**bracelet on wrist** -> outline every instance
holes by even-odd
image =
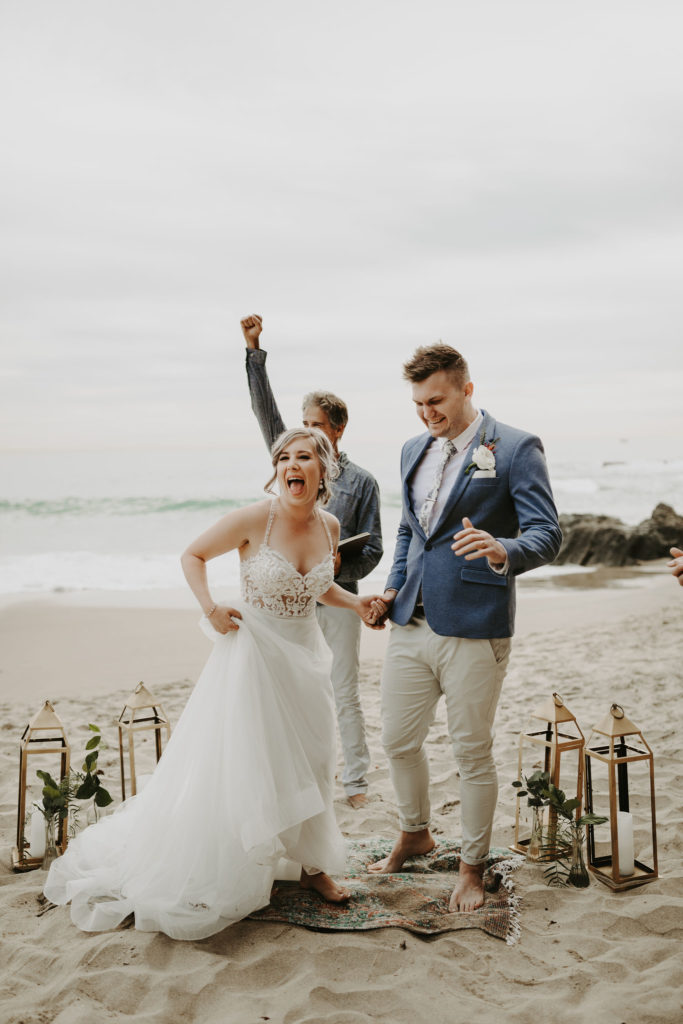
[[[207,619],[210,619],[215,612],[217,608],[217,604],[214,604],[212,608],[206,613],[205,614]]]

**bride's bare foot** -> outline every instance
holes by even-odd
[[[319,893],[325,900],[330,902],[339,903],[347,901],[351,895],[350,891],[336,884],[330,876],[322,872],[314,874],[309,874],[302,868],[300,883],[303,889],[311,889]]]
[[[459,881],[450,898],[449,909],[451,913],[462,912],[470,912],[482,906],[484,902],[484,890],[483,877],[484,865],[468,865],[461,860],[459,867]]]
[[[405,861],[410,857],[428,853],[434,848],[435,842],[427,828],[416,832],[401,832],[389,856],[378,861],[368,866],[368,871],[378,873],[399,873]]]

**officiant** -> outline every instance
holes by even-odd
[[[352,593],[358,593],[357,581],[368,575],[379,562],[383,553],[381,532],[379,487],[369,472],[351,461],[339,445],[348,421],[348,409],[342,399],[327,391],[314,391],[304,396],[302,403],[303,426],[319,428],[328,437],[338,461],[339,475],[334,482],[332,497],[326,508],[340,521],[342,543],[335,564],[335,582]],[[370,761],[360,696],[360,618],[344,609],[319,606],[317,610],[318,620],[333,657],[331,677],[344,764],[342,781],[348,802],[355,810],[361,808],[367,801],[367,777]],[[266,368],[267,353],[259,346],[263,323],[261,315],[250,315],[240,322],[246,345],[246,368],[252,408],[269,451],[276,437],[286,429],[271,388]],[[344,553],[343,540],[364,533],[369,535],[365,544]]]

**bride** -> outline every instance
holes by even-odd
[[[72,921],[87,932],[113,928],[132,912],[138,930],[163,931],[174,939],[198,939],[213,934],[268,903],[281,858],[301,866],[300,883],[330,901],[341,902],[350,895],[329,876],[344,871],[345,847],[333,810],[335,719],[329,674],[331,657],[315,618],[315,601],[356,611],[369,625],[375,624],[370,598],[359,598],[334,584],[333,564],[340,530],[336,519],[320,507],[327,502],[337,466],[330,443],[318,429],[297,428],[284,432],[272,446],[274,473],[265,490],[277,480],[279,496],[230,512],[189,546],[181,560],[186,577],[205,614],[201,626],[215,638],[215,646],[151,780],[140,794],[125,801],[117,812],[80,833],[51,868],[43,892],[53,903],[71,903]],[[239,608],[216,603],[211,596],[205,563],[235,548],[239,551],[242,599]]]

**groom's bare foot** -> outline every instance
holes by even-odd
[[[484,902],[484,890],[483,877],[484,865],[469,865],[461,860],[459,867],[459,881],[450,898],[449,909],[451,913],[461,912],[465,913],[473,911],[482,906]]]
[[[325,900],[330,902],[339,903],[347,901],[351,895],[350,891],[336,884],[330,876],[322,872],[314,874],[309,874],[302,868],[300,883],[303,889],[311,889],[319,893]]]
[[[431,851],[436,844],[428,829],[424,829],[417,832],[401,832],[389,856],[369,865],[368,871],[378,873],[399,873],[405,861],[412,856],[425,854]]]

